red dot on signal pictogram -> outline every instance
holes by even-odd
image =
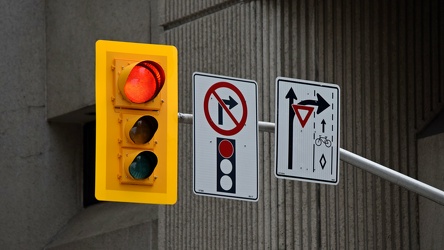
[[[232,156],[234,152],[234,148],[232,143],[228,140],[223,140],[219,143],[218,148],[219,151],[221,156],[225,158],[228,158]]]

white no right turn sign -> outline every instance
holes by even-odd
[[[258,201],[259,187],[258,152],[257,89],[257,82],[250,80],[196,72],[193,76],[194,101],[193,108],[194,118],[193,122],[194,152],[194,158],[193,184],[194,194],[249,201]]]

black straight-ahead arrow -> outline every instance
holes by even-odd
[[[230,96],[229,95],[229,99],[223,99],[224,104],[228,106],[229,109],[231,109],[235,107],[238,103]],[[219,125],[223,125],[223,108],[219,102],[218,109],[218,123]]]
[[[288,107],[289,111],[289,126],[288,124],[289,132],[288,152],[288,169],[292,169],[293,163],[292,165],[293,155],[293,124],[295,113],[292,107],[293,103],[294,100],[298,100],[292,88],[291,87],[289,91],[285,97],[287,99],[289,99],[289,103]]]
[[[325,133],[325,127],[326,123],[324,118],[321,122],[322,126],[322,133]]]
[[[330,104],[326,102],[324,98],[318,93],[317,94],[317,100],[304,100],[299,103],[301,105],[307,105],[318,106],[317,109],[317,114],[319,114],[329,107],[330,105]]]

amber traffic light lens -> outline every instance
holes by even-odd
[[[156,119],[151,116],[143,116],[137,120],[131,129],[130,128],[129,134],[132,141],[136,144],[143,144],[147,143],[151,140],[158,128],[158,123]]]
[[[134,66],[128,76],[124,86],[124,93],[128,100],[134,103],[138,104],[147,102],[155,98],[160,91],[163,86],[165,79],[165,75],[163,70],[161,66],[155,62],[149,61],[142,61]]]
[[[133,161],[130,165],[128,170],[132,178],[138,180],[142,180],[148,178],[153,172],[156,166],[158,161],[156,156],[153,152],[147,151],[143,151],[136,156]]]

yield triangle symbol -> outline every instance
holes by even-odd
[[[293,104],[292,107],[302,127],[303,128],[304,128],[310,117],[314,109],[314,107],[301,105],[295,104]],[[307,111],[304,117],[301,116],[300,111],[300,110],[304,110]]]

